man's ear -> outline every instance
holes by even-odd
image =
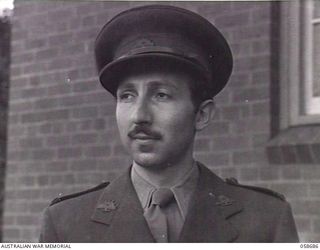
[[[213,100],[211,99],[209,99],[202,102],[199,107],[196,116],[196,122],[195,127],[196,131],[199,131],[207,127],[211,120],[215,112],[215,105]]]

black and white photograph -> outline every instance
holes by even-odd
[[[0,243],[270,243],[296,243],[297,248],[317,248],[320,241],[320,0],[264,1],[152,1],[0,0]],[[52,248],[64,248],[70,245],[40,245]]]

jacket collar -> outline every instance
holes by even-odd
[[[99,199],[91,218],[93,221],[104,224],[108,227],[105,233],[105,242],[155,242],[144,217],[142,208],[130,178],[130,169],[116,179],[104,190]]]
[[[241,204],[237,201],[232,189],[203,165],[198,164],[200,172],[198,185],[193,197],[180,237],[180,242],[229,242],[233,241],[237,238],[238,234],[237,230],[231,225],[228,219],[242,210]],[[91,219],[96,222],[106,225],[105,242],[154,242],[154,240],[143,215],[143,210],[130,178],[130,168],[125,173],[115,180],[103,191],[92,215]]]
[[[184,226],[180,235],[180,242],[233,242],[238,236],[238,231],[227,219],[242,211],[242,206],[230,187],[226,183],[204,166],[198,162],[200,172],[200,176],[198,185],[193,197],[193,201],[190,207]]]

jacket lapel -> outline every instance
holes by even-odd
[[[130,170],[112,182],[103,192],[96,206],[93,214],[91,218],[94,222],[100,223],[106,226],[106,231],[103,235],[104,239],[100,239],[105,242],[154,242],[154,240],[149,229],[146,221],[143,215],[143,210],[134,188],[131,182],[130,175]]]
[[[227,219],[242,211],[242,205],[237,201],[235,196],[229,186],[205,167],[199,164],[200,174],[199,183],[193,197],[193,201],[189,209],[179,240],[181,242],[233,242],[238,236],[238,232]],[[143,210],[134,188],[131,182],[130,170],[112,182],[102,193],[96,206],[91,218],[94,222],[103,225],[105,232],[99,233],[99,241],[104,242],[155,242],[153,238],[143,214]]]
[[[179,239],[180,242],[233,242],[238,236],[238,231],[232,226],[228,220],[232,216],[242,211],[242,205],[236,200],[229,188],[224,182],[205,167],[199,164],[200,173],[198,186],[194,194],[193,202],[190,207],[188,214]]]

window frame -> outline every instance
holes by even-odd
[[[312,59],[310,52],[310,41],[312,44],[312,39],[309,39],[309,51],[304,51],[304,46],[303,39],[309,30],[305,28],[306,22],[304,19],[309,10],[303,5],[308,1],[297,1],[281,2],[281,17],[280,52],[280,95],[281,99],[280,108],[280,127],[282,130],[291,126],[313,124],[320,124],[320,114],[309,114],[304,111],[310,99],[310,91],[306,91],[305,84],[309,84],[312,87],[310,80],[310,71],[312,75],[312,67],[307,67]]]
[[[306,104],[305,102],[306,108],[306,112],[312,114],[320,114],[319,109],[320,111],[320,96],[316,97],[313,96],[313,88],[314,74],[313,76],[314,69],[313,65],[314,65],[313,59],[314,49],[314,41],[313,43],[314,38],[313,25],[320,24],[320,18],[313,18],[313,7],[314,1],[306,0],[302,8],[304,20],[303,21],[303,28],[304,32],[303,36],[308,38],[304,47],[304,52],[303,57],[304,56],[305,77],[304,82],[305,80],[305,90],[306,88],[305,96]],[[317,106],[319,108],[317,111]]]

